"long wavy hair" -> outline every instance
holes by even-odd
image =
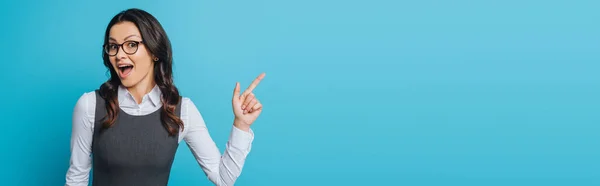
[[[161,112],[161,121],[170,135],[174,135],[183,129],[183,122],[175,113],[176,106],[180,101],[179,91],[173,82],[172,71],[172,50],[170,42],[164,29],[155,17],[143,10],[132,8],[123,11],[114,16],[107,26],[104,39],[104,45],[108,44],[110,30],[113,25],[126,21],[134,23],[140,31],[145,46],[151,54],[158,58],[154,63],[154,79],[157,85],[162,92],[161,101],[163,105]],[[108,128],[112,126],[116,120],[119,110],[117,94],[118,86],[120,86],[121,82],[117,73],[111,64],[109,57],[103,50],[102,55],[104,64],[110,72],[110,78],[100,86],[99,93],[106,103],[107,114],[104,118],[103,127]]]

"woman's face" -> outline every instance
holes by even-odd
[[[110,30],[107,50],[109,51],[109,58],[113,68],[117,73],[121,81],[121,84],[126,87],[132,87],[143,81],[146,82],[150,82],[153,77],[153,68],[154,64],[153,57],[143,43],[134,43],[144,41],[138,29],[134,23],[127,21],[114,24]],[[117,55],[112,55],[115,51]],[[118,46],[122,44],[122,47]]]

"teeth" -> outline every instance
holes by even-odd
[[[133,65],[126,64],[124,65],[119,65],[118,67],[121,72],[124,72],[126,68],[130,67],[133,68]]]

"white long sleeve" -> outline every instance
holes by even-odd
[[[72,119],[72,130],[70,146],[71,153],[70,164],[66,176],[66,186],[88,186],[89,174],[91,167],[91,156],[90,158],[92,142],[94,122],[95,106],[95,92],[90,93],[86,93],[81,96],[77,102],[74,109]]]
[[[209,134],[208,130],[200,113],[192,101],[186,97],[182,97],[181,118],[184,124],[184,129],[180,135],[178,141],[185,140],[196,160],[210,181],[219,186],[229,185],[233,185],[236,179],[239,177],[246,158],[250,150],[254,135],[252,131],[248,132],[243,131],[232,126],[232,131],[223,156]],[[96,99],[96,95],[94,91],[84,93],[78,100],[74,108],[72,122],[71,149],[70,165],[66,174],[66,182],[65,186],[87,186],[89,182],[89,175],[92,168],[92,157],[91,159],[95,116]],[[154,89],[143,97],[141,103],[137,104],[134,99],[125,88],[119,86],[118,97],[119,107],[125,112],[131,115],[147,115],[161,108],[162,104],[160,100],[161,92],[156,85]]]
[[[182,112],[187,114],[181,116],[187,119],[189,128],[184,138],[188,146],[199,164],[209,180],[218,186],[232,186],[240,175],[247,156],[251,149],[251,144],[253,140],[253,134],[251,129],[248,133],[233,126],[230,136],[229,141],[223,154],[222,155],[210,135],[203,119],[200,113],[192,101],[184,97]]]

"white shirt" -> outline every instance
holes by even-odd
[[[251,149],[251,144],[254,138],[252,130],[248,132],[243,131],[233,126],[223,156],[210,136],[204,121],[200,113],[192,101],[186,97],[182,97],[181,116],[184,126],[184,130],[179,135],[178,143],[184,139],[195,158],[210,181],[219,186],[224,185],[233,185],[240,174],[246,158]],[[95,92],[91,91],[83,94],[76,103],[73,113],[72,122],[72,133],[70,146],[71,152],[70,165],[66,174],[66,186],[87,186],[89,181],[89,174],[92,166],[91,151],[93,136],[95,116],[96,98]],[[118,97],[119,107],[125,112],[131,115],[147,115],[161,108],[162,102],[160,101],[161,92],[157,85],[147,94],[143,96],[141,104],[137,104],[133,97],[126,88],[119,86],[118,93]]]

